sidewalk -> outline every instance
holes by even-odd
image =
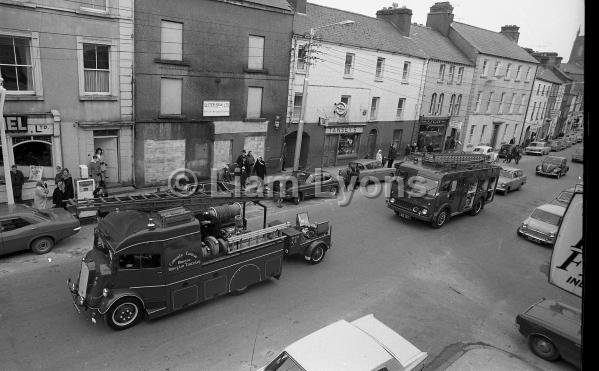
[[[515,355],[491,346],[480,344],[474,344],[470,345],[464,344],[456,344],[445,351],[428,365],[423,368],[424,371],[462,371],[467,370],[477,371],[481,370],[492,371],[501,371],[505,370],[516,371],[540,371],[542,369],[520,358]]]

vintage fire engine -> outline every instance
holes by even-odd
[[[396,214],[407,219],[413,218],[429,222],[436,228],[443,226],[450,217],[467,212],[471,215],[477,215],[485,205],[493,200],[501,167],[488,163],[486,155],[470,154],[461,154],[428,154],[420,158],[416,157],[396,165],[396,177],[392,184],[387,204]]]
[[[112,329],[121,330],[131,327],[145,317],[152,319],[225,294],[242,292],[251,285],[281,275],[284,256],[300,254],[311,264],[320,264],[331,245],[331,228],[327,221],[311,225],[307,213],[297,214],[295,226],[288,222],[273,221],[266,226],[266,206],[261,203],[266,197],[241,194],[196,195],[181,197],[165,192],[139,196],[113,197],[73,202],[71,206],[78,213],[96,210],[102,217],[95,228],[93,248],[83,258],[78,279],[74,281],[68,280],[68,287],[78,312],[87,312],[95,324],[98,317],[103,317]],[[261,206],[264,212],[262,229],[251,231],[247,229],[246,206],[248,202]]]

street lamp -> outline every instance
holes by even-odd
[[[4,118],[4,106],[6,94],[6,90],[3,85],[4,80],[0,75],[0,133],[2,149],[2,154],[4,171],[7,202],[9,205],[14,204],[14,197],[12,187],[11,175],[10,171],[8,151],[8,147],[6,135],[6,126]]]
[[[299,168],[300,155],[301,149],[304,124],[304,119],[306,112],[308,94],[309,76],[311,61],[311,48],[316,30],[323,29],[323,28],[341,25],[348,25],[356,23],[352,20],[346,20],[317,27],[310,28],[310,35],[305,56],[306,60],[306,70],[303,83],[302,100],[302,104],[297,131],[294,156],[293,171],[297,171]]]

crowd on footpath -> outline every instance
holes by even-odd
[[[67,209],[68,201],[75,198],[74,189],[74,182],[69,170],[60,166],[56,166],[56,174],[54,179],[56,187],[50,197],[47,183],[42,181],[37,181],[34,193],[32,206],[37,209],[58,208],[62,208]],[[103,149],[97,148],[88,167],[91,177],[95,182],[95,188],[93,192],[94,198],[109,196],[106,190],[106,164],[102,159]],[[11,165],[11,177],[14,200],[16,204],[24,204],[22,197],[22,191],[25,181],[25,177],[21,170],[18,169],[16,165]]]

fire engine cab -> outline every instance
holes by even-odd
[[[77,311],[90,313],[92,322],[102,316],[112,329],[121,330],[131,327],[145,317],[152,319],[228,293],[241,293],[251,285],[281,275],[284,255],[300,254],[311,264],[320,263],[331,245],[331,229],[328,222],[311,224],[306,213],[298,214],[295,224],[275,221],[266,226],[266,207],[259,202],[264,198],[255,198],[242,195],[221,197],[196,195],[176,198],[169,195],[151,195],[145,199],[113,199],[85,200],[73,205],[78,212],[94,208],[107,216],[99,220],[95,230],[93,247],[82,260],[79,276],[76,281],[67,281]],[[262,229],[248,230],[245,215],[246,204],[249,200],[265,209]]]
[[[472,154],[428,154],[421,157],[415,157],[396,165],[395,179],[392,183],[390,195],[387,201],[387,206],[400,216],[407,219],[417,219],[428,222],[435,228],[440,228],[453,216],[467,212],[471,215],[477,215],[485,205],[493,200],[500,171],[500,167],[489,163],[484,155]]]

